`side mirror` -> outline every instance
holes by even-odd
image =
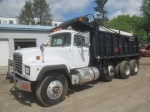
[[[43,43],[40,47],[41,52],[44,52],[44,46]]]
[[[44,46],[43,43],[40,47],[40,49],[42,53],[42,62],[44,62]]]
[[[90,34],[87,30],[85,33],[84,31],[85,39],[85,45],[89,44],[90,42]]]

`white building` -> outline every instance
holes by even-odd
[[[0,17],[0,24],[18,24],[17,21],[17,19],[15,18],[9,17],[5,18],[7,17]]]
[[[17,17],[16,18],[14,17],[0,17],[0,24],[19,24],[19,21]],[[64,22],[52,21],[52,26],[58,26],[62,23]],[[35,25],[37,25],[39,21],[39,18],[34,18],[35,22]]]
[[[57,26],[63,22],[52,21],[52,26],[48,26],[30,25],[23,25],[19,24],[19,21],[17,17],[16,18],[10,17],[0,17],[0,66],[7,66],[8,62],[8,58],[12,57],[13,55],[13,51],[17,49],[19,45],[21,48],[32,47],[39,47],[43,42],[44,44],[49,37],[48,36],[48,35],[50,32],[48,31],[52,28]],[[38,24],[39,20],[39,18],[35,18],[35,24]]]
[[[58,26],[62,23],[64,22],[62,22],[52,21],[52,26],[56,26],[54,27]]]
[[[44,43],[51,38],[48,37],[49,32],[50,34],[50,29],[54,27],[50,26],[45,26],[27,25],[9,24],[0,24],[0,66],[7,66],[8,64],[8,59],[13,56],[13,51],[19,48],[17,47],[20,46],[21,48],[34,47],[38,47],[43,43]]]

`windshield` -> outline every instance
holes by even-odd
[[[51,38],[51,42],[50,46],[52,47],[63,46],[70,46],[71,44],[71,34],[69,33],[62,33],[60,34],[52,35]]]

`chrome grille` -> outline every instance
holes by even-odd
[[[16,71],[21,74],[22,74],[22,55],[15,53],[13,56],[13,58],[15,62],[15,71]]]

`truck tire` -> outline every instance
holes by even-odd
[[[131,60],[130,62],[131,74],[132,75],[137,75],[139,68],[139,64],[137,60]]]
[[[129,77],[131,73],[130,65],[128,61],[122,61],[120,65],[120,71],[119,69],[120,76],[122,79],[126,79],[129,78]]]
[[[107,81],[112,81],[113,77],[114,79],[115,73],[115,68],[113,63],[111,62],[109,62],[108,65],[108,73],[103,75],[103,79]]]
[[[115,76],[116,78],[120,78],[119,70],[120,68],[120,63],[117,63],[115,67]]]
[[[68,88],[68,84],[66,79],[63,75],[56,73],[52,73],[52,74],[46,77],[37,84],[36,91],[36,95],[39,101],[46,106],[50,106],[58,103],[64,100],[67,93]]]

